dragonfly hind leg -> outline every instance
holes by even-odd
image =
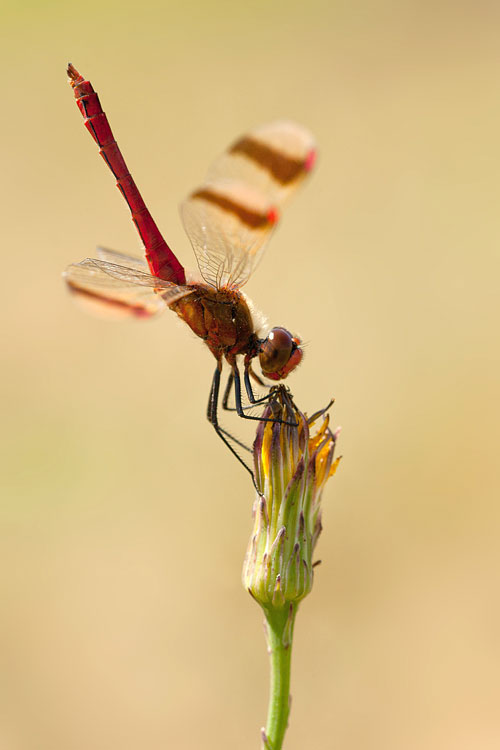
[[[224,443],[242,465],[251,475],[254,486],[256,487],[254,474],[251,469],[238,453],[230,441],[231,440],[239,446],[248,450],[248,448],[241,443],[220,426],[218,422],[218,404],[220,387],[221,367],[220,361],[216,367],[212,381],[207,409],[207,418],[214,428],[217,434]]]

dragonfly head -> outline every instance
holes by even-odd
[[[290,372],[301,362],[304,353],[300,347],[301,341],[298,337],[294,337],[290,332],[281,327],[274,327],[266,338],[260,342],[259,355],[260,366],[265,377],[274,380],[281,380],[287,377]]]

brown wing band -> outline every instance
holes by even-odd
[[[277,181],[285,185],[294,181],[305,171],[305,162],[302,160],[294,159],[286,155],[281,153],[257,140],[247,137],[243,137],[235,143],[230,149],[230,153],[238,153],[243,154],[263,168],[267,170]]]
[[[197,198],[205,200],[215,205],[224,210],[234,214],[245,224],[253,228],[260,228],[272,223],[275,215],[271,212],[264,214],[253,211],[237,202],[232,200],[227,197],[207,188],[202,188],[191,194],[191,198]]]
[[[69,280],[66,280],[67,287],[72,294],[79,295],[92,301],[98,302],[105,306],[126,312],[137,317],[150,317],[153,313],[148,311],[146,308],[139,305],[133,305],[126,302],[110,298],[95,292],[83,288],[74,282]]]

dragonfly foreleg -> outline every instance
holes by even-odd
[[[268,400],[271,394],[266,394],[263,398],[255,399],[246,367],[245,369],[245,387],[250,403],[247,407],[242,405],[243,410],[253,409],[254,405],[262,403]],[[237,411],[237,408],[228,406],[229,399],[234,382],[234,375],[232,371],[228,378],[222,401],[222,408],[227,411]]]
[[[254,395],[250,379],[250,368],[247,366],[245,366],[244,373],[244,377],[245,389],[249,400],[252,405],[263,403],[270,399],[271,393],[269,392],[264,396],[260,398],[256,399]],[[259,379],[260,384],[264,385],[264,384]]]
[[[267,418],[245,414],[241,399],[241,380],[239,371],[237,366],[234,362],[232,365],[232,373],[234,378],[235,396],[236,411],[241,418],[266,422],[279,423],[295,427],[299,426],[297,422],[289,422],[281,419]],[[261,402],[257,399],[254,403],[257,404]],[[264,400],[265,400],[269,397],[266,396]]]

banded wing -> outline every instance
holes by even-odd
[[[208,284],[216,288],[227,286],[243,286],[255,269],[278,218],[278,209],[293,192],[313,166],[316,153],[313,138],[307,130],[291,122],[275,122],[256,129],[235,142],[210,168],[206,182],[181,204],[181,218],[196,255],[201,275]]]
[[[317,154],[315,140],[308,130],[291,121],[275,121],[256,128],[234,142],[210,167],[208,179],[231,178],[238,179],[258,189],[270,199],[275,205],[280,206],[293,192],[314,166]]]
[[[261,252],[276,223],[277,211],[262,194],[244,183],[231,180],[208,182],[188,197],[181,205],[181,215],[184,226],[193,247],[201,274],[206,283],[217,289],[227,286],[243,286],[255,268],[261,256]]]
[[[190,287],[177,285],[151,275],[146,262],[141,259],[103,248],[98,248],[99,259],[88,258],[79,263],[70,265],[63,275],[69,289],[87,309],[109,318],[135,317],[140,318],[148,318],[162,311],[172,303],[192,292]]]

